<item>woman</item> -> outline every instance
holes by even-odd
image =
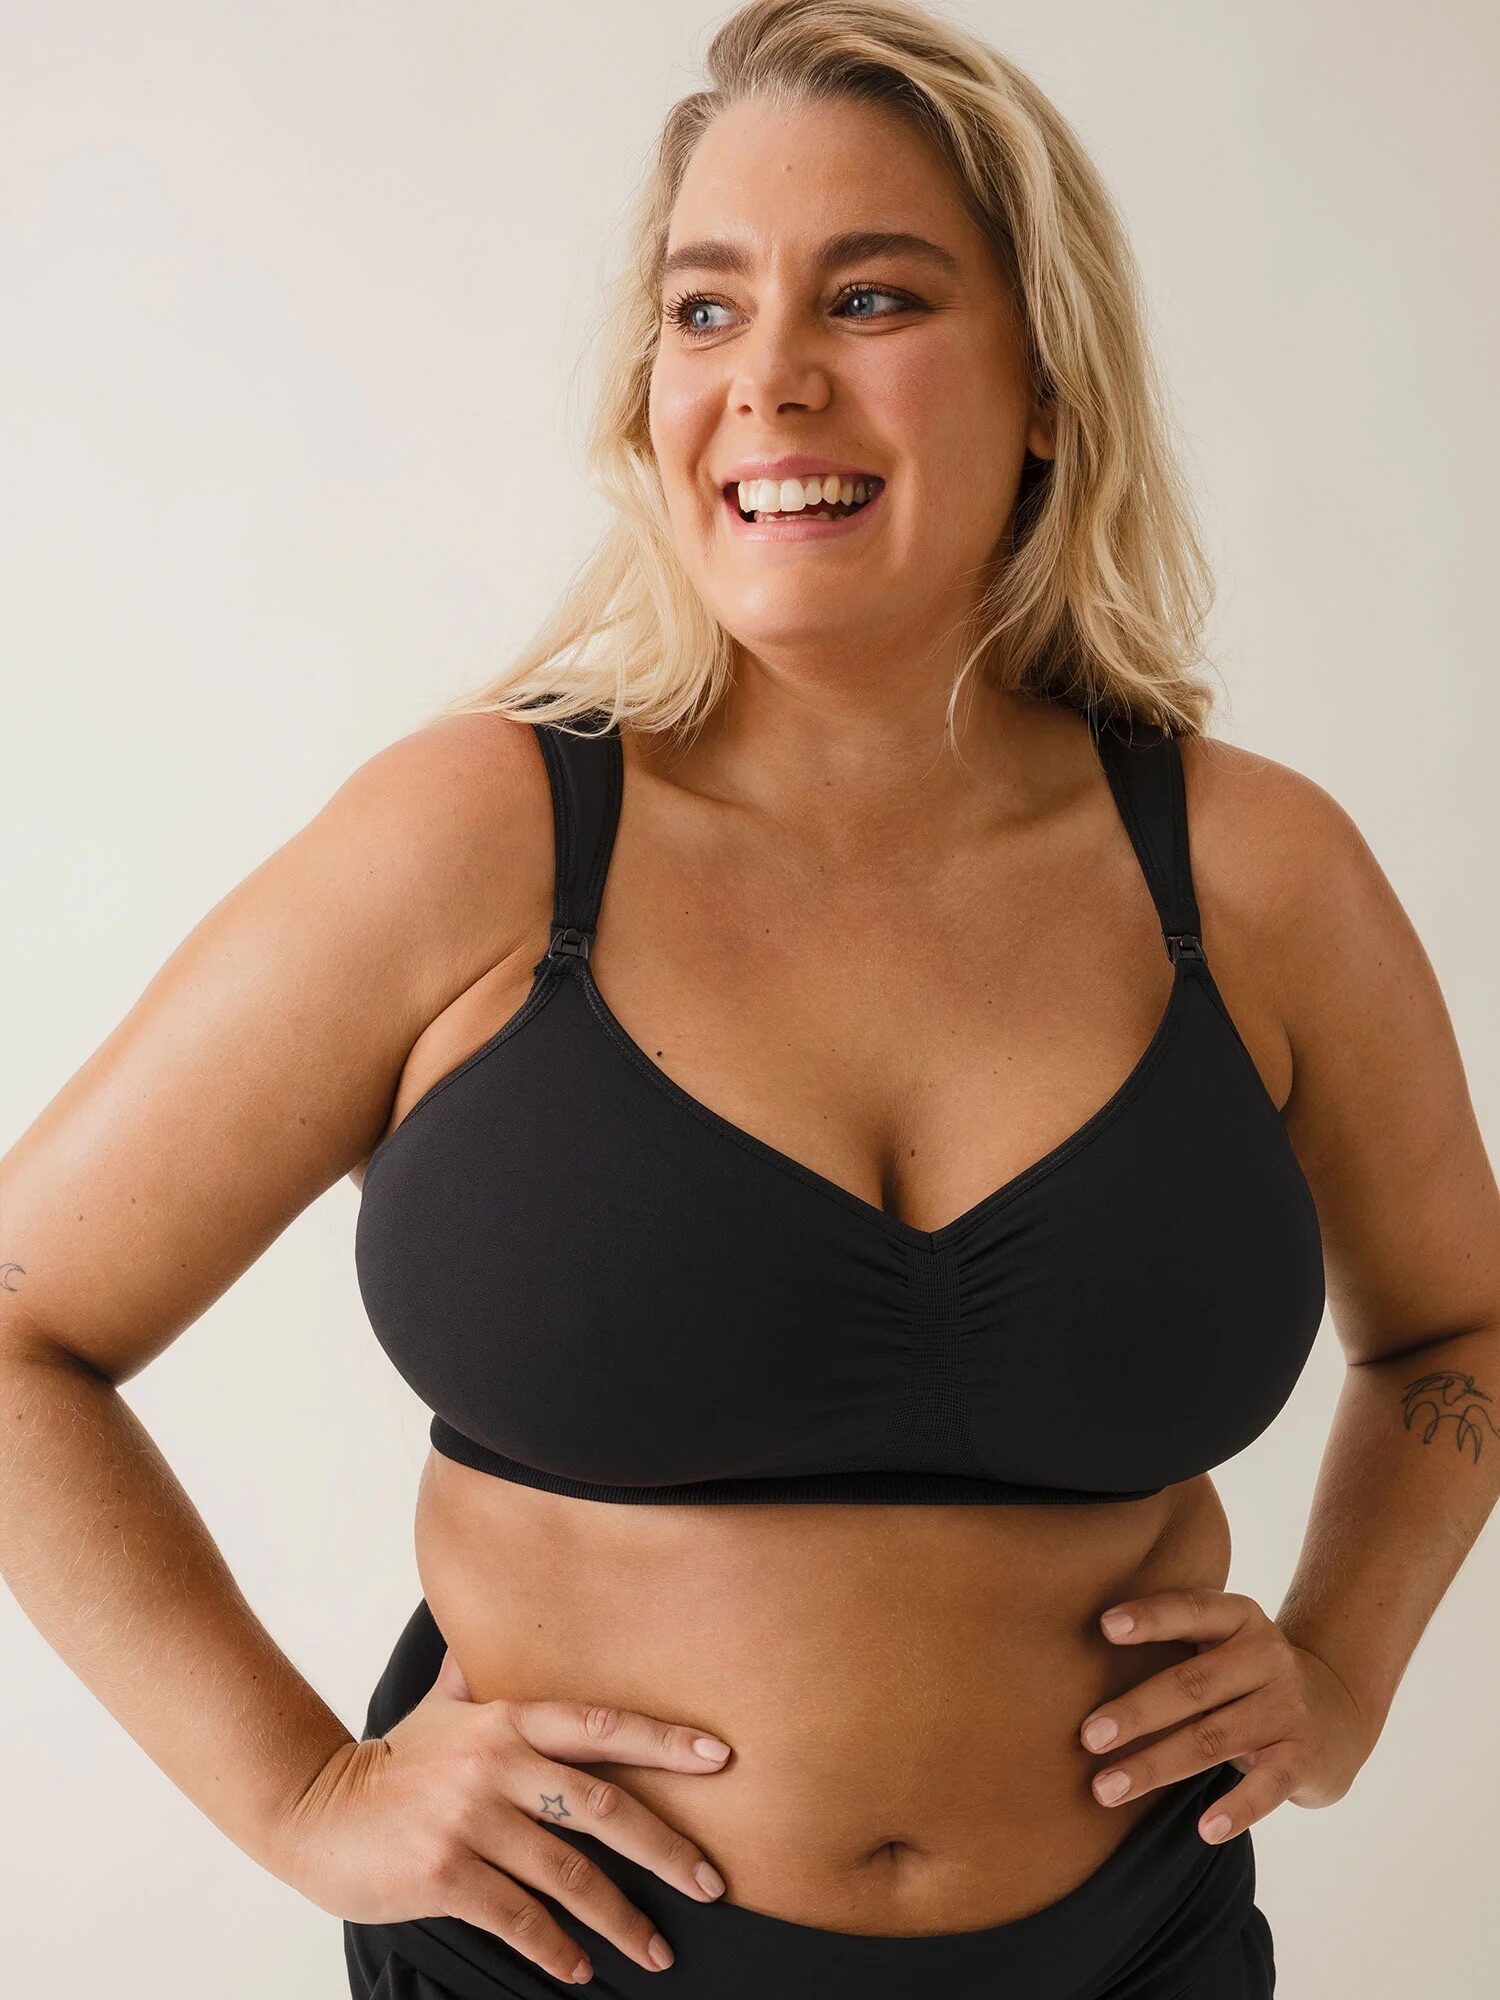
[[[4,1163],[8,1577],[40,1628],[182,1789],[248,1852],[344,1923],[351,1991],[362,1996],[538,1996],[574,1979],[636,1997],[670,1964],[687,1999],[1024,1992],[1031,2000],[1227,2000],[1273,1992],[1272,1936],[1256,1901],[1250,1829],[1279,1805],[1340,1799],[1372,1749],[1415,1641],[1494,1502],[1500,1206],[1432,971],[1365,843],[1322,790],[1273,762],[1207,739],[1208,692],[1192,673],[1203,573],[1153,401],[1129,258],[1100,183],[1058,113],[999,55],[914,8],[757,0],[715,38],[711,88],[671,113],[607,330],[612,354],[595,457],[622,519],[548,635],[505,679],[380,754],[203,924]],[[375,1333],[435,1414],[416,1527],[422,1590],[354,1741],[255,1621],[185,1498],[115,1391],[345,1172],[363,1184],[355,1253]],[[1323,1315],[1325,1277],[1349,1367],[1302,1563],[1278,1615],[1226,1589],[1230,1536],[1210,1472],[1265,1431],[1294,1385]]]

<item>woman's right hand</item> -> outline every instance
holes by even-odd
[[[473,1700],[450,1648],[429,1693],[384,1736],[342,1745],[300,1799],[284,1828],[285,1867],[275,1871],[326,1912],[356,1923],[389,1924],[436,1915],[454,1916],[489,1931],[567,1984],[589,1979],[593,1970],[573,1939],[532,1891],[543,1891],[649,1971],[664,1969],[648,1952],[656,1927],[589,1856],[547,1830],[548,1820],[562,1820],[596,1836],[698,1901],[713,1901],[724,1886],[698,1847],[619,1786],[573,1768],[570,1760],[635,1764],[703,1774],[724,1768],[724,1756],[705,1758],[692,1746],[702,1732],[633,1710],[570,1700]],[[706,1888],[694,1875],[697,1868],[710,1869]]]

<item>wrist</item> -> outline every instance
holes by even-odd
[[[1315,1659],[1337,1682],[1347,1697],[1369,1751],[1373,1749],[1383,1731],[1395,1691],[1369,1672],[1369,1663],[1352,1656],[1346,1644],[1341,1646],[1336,1639],[1329,1639],[1311,1624],[1302,1625],[1293,1617],[1276,1619],[1276,1623],[1291,1646]]]
[[[322,1908],[331,1907],[321,1900],[317,1832],[322,1807],[334,1796],[349,1766],[361,1747],[359,1741],[346,1733],[327,1751],[318,1767],[297,1792],[263,1823],[252,1857],[270,1873]]]

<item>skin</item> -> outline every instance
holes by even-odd
[[[453,1768],[432,1746],[516,1721],[519,1703],[658,1717],[686,1732],[665,1767],[641,1755],[591,1759],[583,1729],[527,1710],[530,1743],[557,1761],[524,1802],[538,1823],[587,1823],[602,1799],[653,1851],[712,1860],[732,1900],[803,1924],[911,1935],[985,1927],[1053,1902],[1102,1863],[1165,1786],[1232,1756],[1246,1775],[1226,1803],[1232,1838],[1284,1800],[1320,1806],[1344,1794],[1375,1741],[1419,1633],[1493,1506],[1500,1442],[1481,1422],[1434,1416],[1441,1390],[1500,1398],[1500,1204],[1432,968],[1388,883],[1345,813],[1322,790],[1276,763],[1202,740],[1184,746],[1194,880],[1219,988],[1313,1186],[1336,1329],[1348,1362],[1306,1544],[1278,1616],[1228,1590],[1229,1525],[1206,1475],[1144,1501],[1090,1507],[628,1507],[511,1486],[434,1454],[417,1498],[416,1553],[425,1593],[451,1650],[432,1698],[384,1744],[354,1745],[233,1594],[186,1502],[114,1393],[518,1007],[546,937],[552,884],[551,810],[532,732],[495,716],[434,723],[382,752],[200,925],[109,1039],[0,1163],[3,1566],[23,1606],[153,1758],[220,1824],[276,1871],[334,1907],[313,1854],[360,1855],[359,1883],[426,1837],[428,1806]],[[1018,324],[987,250],[939,163],[887,114],[845,105],[728,113],[702,140],[672,218],[671,243],[734,237],[749,268],[700,280],[723,303],[702,343],[663,331],[649,419],[682,558],[705,599],[735,637],[740,667],[730,695],[686,757],[627,732],[625,802],[592,964],[612,1010],[680,1085],[750,1132],[919,1227],[937,1227],[1073,1132],[1130,1071],[1161,1014],[1170,982],[1155,911],[1081,723],[1049,706],[983,690],[959,715],[963,765],[942,754],[952,628],[1014,498],[1023,451],[1050,449],[1047,416],[1027,399]],[[728,533],[716,475],[751,452],[821,451],[888,477],[883,519],[821,546],[750,547]],[[895,255],[819,274],[815,247],[835,229],[910,230],[953,253],[958,271],[945,279]],[[369,1848],[349,1831],[392,1774],[427,1773]],[[922,303],[877,320],[834,309],[849,280],[888,283]],[[704,1773],[685,1734],[711,1730],[731,1747]],[[1133,1780],[1122,1803],[1105,1805],[1095,1780],[1119,1767]],[[1102,1715],[1121,1732],[1107,1756],[1082,1729]],[[1125,1604],[1134,1631],[1115,1639],[1101,1614]]]

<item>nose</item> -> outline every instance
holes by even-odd
[[[813,349],[815,344],[806,327],[790,316],[763,314],[754,327],[735,346],[730,398],[739,414],[773,417],[788,409],[821,410],[831,395],[831,379],[825,362]]]

